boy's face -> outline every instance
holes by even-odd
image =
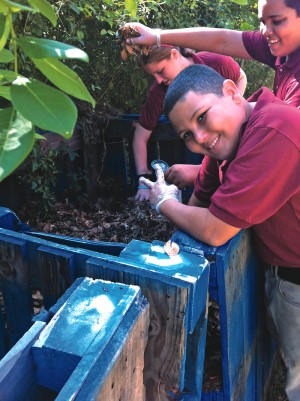
[[[286,6],[284,0],[258,0],[258,17],[260,21],[260,30],[267,39],[271,53],[277,57],[283,57],[295,51],[300,45],[300,17],[297,16],[296,10]]]
[[[239,144],[240,137],[239,133],[242,125],[248,119],[250,111],[250,105],[239,95],[233,95],[227,94],[222,97],[218,97],[213,94],[204,95],[189,91],[184,99],[177,102],[169,114],[170,119],[177,132],[190,151],[206,155],[221,160],[230,160],[234,158]]]

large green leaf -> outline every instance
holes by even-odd
[[[25,54],[31,58],[47,58],[51,57],[57,59],[79,59],[87,62],[89,61],[88,56],[84,51],[73,46],[64,43],[51,40],[47,39],[43,39],[32,37],[23,37],[16,40],[17,43]]]
[[[125,0],[124,6],[125,4],[125,9],[129,12],[131,17],[135,18],[137,14],[138,8],[136,2],[137,1],[131,0]]]
[[[37,80],[30,81],[26,78],[18,77],[13,83],[11,87],[11,100],[13,105],[24,117],[33,122],[33,124],[43,129],[58,133],[67,139],[71,138],[77,119],[77,111],[76,107],[69,97],[60,91],[42,83]]]
[[[6,99],[10,101],[11,99],[10,91],[10,87],[8,86],[0,86],[0,96],[5,98]]]
[[[25,6],[22,4],[8,0],[1,0],[1,9],[7,9],[11,12],[16,13],[22,10],[22,11],[26,11],[35,12],[35,10],[27,6]]]
[[[39,70],[55,85],[60,89],[72,96],[90,102],[95,107],[95,101],[89,93],[79,76],[68,67],[64,64],[58,60],[49,58],[43,59],[38,59],[32,58],[32,60]]]
[[[9,83],[13,82],[17,77],[17,75],[14,71],[6,70],[0,70],[0,86]]]
[[[0,52],[0,63],[7,63],[11,62],[14,58],[13,54],[8,50],[6,49],[2,49]]]
[[[17,168],[25,159],[31,151],[34,143],[34,131],[32,123],[24,118],[24,117],[13,108],[9,108],[0,110],[0,181],[1,181]]]
[[[233,2],[240,5],[247,5],[248,4],[248,0],[230,0]]]
[[[57,25],[57,17],[55,11],[51,5],[45,0],[27,0],[30,5],[35,9],[38,11],[50,21],[54,27]]]
[[[0,14],[0,51],[3,49],[6,43],[10,33],[10,17],[6,16],[5,16],[2,14]]]

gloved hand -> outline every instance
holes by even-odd
[[[181,192],[176,185],[168,185],[165,180],[163,171],[157,163],[154,167],[157,178],[157,182],[153,182],[142,176],[139,181],[140,184],[145,185],[150,189],[150,204],[153,209],[154,207],[159,214],[160,212],[160,207],[162,203],[169,199],[173,199],[181,203]]]
[[[141,36],[135,37],[130,38],[126,39],[126,43],[130,45],[148,46],[155,45],[160,42],[158,37],[159,33],[159,29],[152,29],[140,23],[136,23],[132,22],[133,23],[129,23],[125,24],[125,27],[131,27],[135,29],[139,32]]]

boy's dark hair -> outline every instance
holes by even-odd
[[[166,94],[164,102],[164,113],[168,116],[177,102],[184,99],[187,93],[190,91],[201,94],[214,94],[219,97],[223,97],[223,83],[225,79],[218,73],[210,67],[203,65],[195,64],[185,68],[185,69],[178,74],[169,87]]]
[[[298,17],[300,16],[300,4],[299,0],[284,0],[285,5],[290,8],[295,9],[296,12]]]

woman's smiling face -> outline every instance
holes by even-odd
[[[284,0],[258,0],[258,16],[260,23],[260,30],[267,40],[271,53],[277,57],[282,57],[292,53],[298,48],[300,47],[300,17],[298,17],[295,9],[287,7]]]
[[[239,144],[240,137],[239,133],[242,125],[248,119],[247,112],[248,107],[243,105],[248,103],[244,103],[239,96],[228,95],[221,97],[211,94],[201,94],[189,91],[184,98],[177,102],[171,111],[169,117],[179,136],[183,140],[190,151],[206,155],[221,160],[230,160],[234,158]]]

